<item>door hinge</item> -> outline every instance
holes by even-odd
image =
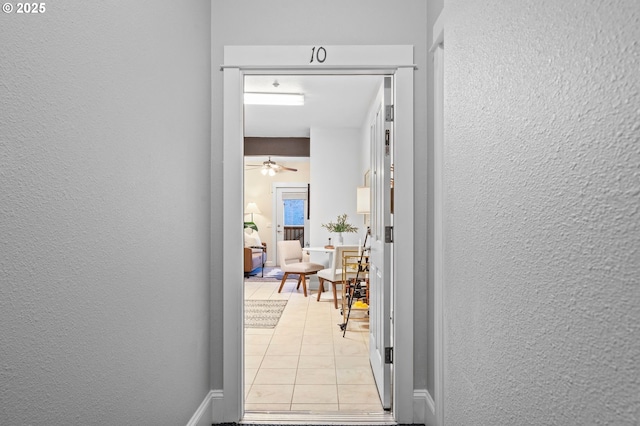
[[[385,243],[393,243],[393,226],[385,226]]]
[[[394,105],[386,105],[385,108],[385,121],[388,122],[393,122],[394,120]]]
[[[385,364],[393,364],[393,347],[385,347]]]

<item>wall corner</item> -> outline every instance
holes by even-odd
[[[432,398],[427,389],[415,389],[413,399],[413,422],[416,424],[423,424],[427,426],[436,426],[435,405],[433,398]]]

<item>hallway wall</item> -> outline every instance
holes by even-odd
[[[208,376],[209,331],[210,79],[210,5],[209,1],[83,2],[63,0],[47,3],[44,15],[1,14],[0,23],[0,425],[185,425],[210,390]]]
[[[214,3],[212,14],[212,65],[217,66],[223,63],[223,46],[228,45],[305,45],[321,43],[325,45],[386,45],[413,44],[416,67],[414,82],[414,133],[415,137],[414,150],[417,159],[425,159],[427,150],[426,93],[427,67],[427,6],[425,0],[408,0],[400,2],[391,2],[380,0],[351,0],[347,2],[340,0],[222,0]],[[432,348],[427,341],[427,317],[431,308],[426,302],[427,288],[432,285],[426,271],[427,245],[420,243],[413,252],[416,261],[414,289],[415,293],[414,386],[418,389],[426,389],[428,369],[433,369],[432,364],[428,364],[427,351]],[[212,363],[212,385],[214,389],[222,388],[222,326],[222,274],[223,264],[222,229],[213,228],[213,254],[212,277],[214,284],[213,306]],[[213,147],[212,158],[213,164],[212,179],[220,181],[222,177],[223,140],[222,133],[222,72],[213,72]],[[415,210],[415,236],[427,236],[426,203],[419,202]],[[222,222],[222,206],[218,205],[212,212],[212,220],[216,223]],[[222,186],[213,186],[213,198],[222,196]],[[425,177],[427,172],[422,169],[416,172]]]
[[[636,0],[593,2],[448,0],[445,26],[445,233],[446,425],[587,424],[637,425],[640,420],[640,266],[639,173],[640,167],[638,57],[640,9]]]

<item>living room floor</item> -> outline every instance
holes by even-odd
[[[340,310],[334,308],[331,290],[323,292],[320,302],[316,300],[317,293],[312,289],[305,298],[301,288],[296,290],[297,280],[287,280],[281,293],[277,293],[280,281],[245,282],[245,299],[284,299],[288,302],[276,327],[272,329],[264,328],[245,328],[245,411],[283,411],[384,413],[370,367],[368,351],[368,321],[355,319],[363,312],[354,312],[354,319],[349,321],[344,339],[338,324],[344,322]]]

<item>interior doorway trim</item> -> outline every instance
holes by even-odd
[[[444,335],[445,326],[444,311],[444,291],[446,278],[444,267],[445,215],[444,168],[444,150],[445,146],[444,123],[444,53],[444,24],[446,17],[444,8],[435,22],[433,30],[433,44],[430,51],[433,55],[434,63],[434,217],[434,376],[434,424],[438,426],[444,425],[444,383],[446,374],[445,370]]]
[[[215,415],[218,422],[237,422],[242,419],[244,402],[243,387],[244,377],[242,356],[243,352],[243,309],[236,309],[243,303],[242,242],[243,196],[244,179],[242,163],[243,153],[243,79],[245,74],[285,74],[289,72],[323,75],[338,74],[394,74],[396,83],[395,104],[396,148],[394,171],[395,187],[403,190],[395,192],[395,205],[402,206],[394,215],[394,242],[397,254],[393,261],[394,286],[392,297],[392,331],[395,344],[392,374],[393,390],[393,414],[395,422],[408,424],[423,420],[414,418],[413,359],[414,352],[413,337],[413,301],[414,287],[413,264],[414,183],[413,178],[414,115],[413,108],[413,46],[225,46],[223,72],[223,242],[224,250],[223,291],[223,388],[222,415]],[[321,47],[327,55],[315,56]]]

